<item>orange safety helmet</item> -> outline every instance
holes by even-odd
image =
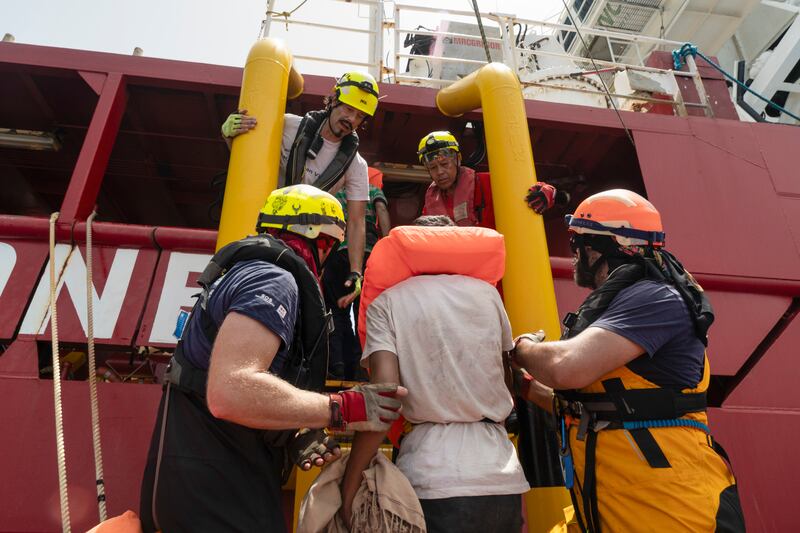
[[[565,217],[569,230],[578,234],[610,235],[620,246],[650,246],[657,248],[664,246],[665,238],[660,213],[649,201],[637,193],[623,189],[613,189],[592,195],[581,202],[573,214]]]

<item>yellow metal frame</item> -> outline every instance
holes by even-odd
[[[491,185],[497,230],[504,235],[506,244],[506,271],[502,281],[505,306],[515,334],[543,329],[549,339],[559,339],[560,326],[548,250],[542,217],[532,212],[523,201],[525,192],[536,180],[531,143],[520,83],[510,68],[500,63],[490,63],[466,77],[439,91],[436,98],[437,106],[444,115],[456,117],[478,108],[482,108],[491,179]],[[531,489],[525,496],[528,520],[528,532],[548,531],[563,518],[563,508],[570,503],[569,494],[563,487]]]
[[[505,236],[507,254],[506,271],[503,280],[504,301],[515,334],[544,329],[548,339],[559,339],[560,327],[547,245],[542,217],[532,212],[523,201],[527,189],[536,181],[531,144],[520,83],[510,68],[500,63],[490,63],[466,77],[439,91],[436,98],[437,106],[444,115],[455,117],[478,108],[482,108],[491,179],[491,184],[497,230]]]
[[[258,214],[270,192],[277,187],[286,100],[299,96],[303,89],[303,77],[292,66],[292,56],[285,44],[278,39],[266,38],[257,41],[251,48],[245,65],[238,109],[246,109],[249,115],[258,118],[257,127],[246,134],[235,137],[233,141],[216,246],[217,250],[228,243],[242,238],[254,232]]]

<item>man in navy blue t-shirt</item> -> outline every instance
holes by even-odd
[[[260,235],[231,243],[219,250],[198,280],[203,288],[173,357],[152,438],[141,490],[140,512],[144,531],[285,531],[282,506],[281,487],[287,458],[306,470],[337,459],[341,454],[338,446],[321,428],[385,431],[399,415],[400,399],[407,391],[395,385],[363,385],[335,394],[320,394],[327,364],[328,322],[319,282],[323,263],[334,246],[344,238],[344,218],[340,204],[332,195],[305,184],[274,190],[261,211],[256,229]]]
[[[560,341],[543,342],[543,332],[518,337],[512,362],[522,396],[556,415],[559,426],[560,453],[565,484],[571,490],[577,519],[583,531],[636,531],[644,528],[655,531],[744,531],[744,521],[734,478],[708,428],[705,394],[711,375],[705,355],[708,328],[713,321],[713,311],[702,290],[676,258],[663,249],[664,237],[660,215],[651,203],[632,191],[617,189],[594,194],[579,204],[573,215],[567,216],[574,259],[574,277],[577,284],[594,290],[575,313],[570,313],[563,323],[567,328]]]

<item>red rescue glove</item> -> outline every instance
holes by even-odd
[[[397,398],[407,395],[407,389],[394,384],[365,384],[356,386],[348,390],[330,395],[331,419],[330,427],[334,429],[344,429],[360,431],[385,432],[400,415],[401,401]]]
[[[566,192],[561,190],[557,190],[552,186],[543,182],[538,182],[529,189],[525,200],[530,208],[540,214],[556,205],[565,206],[570,202],[570,195]]]
[[[527,371],[527,370],[521,367],[513,366],[513,387],[514,395],[526,400],[528,399],[533,378]]]

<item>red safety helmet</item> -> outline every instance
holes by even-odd
[[[623,189],[613,189],[592,195],[581,202],[573,214],[565,217],[570,231],[579,234],[609,235],[621,246],[650,246],[657,248],[664,246],[665,236],[659,212],[649,201],[637,193]]]

